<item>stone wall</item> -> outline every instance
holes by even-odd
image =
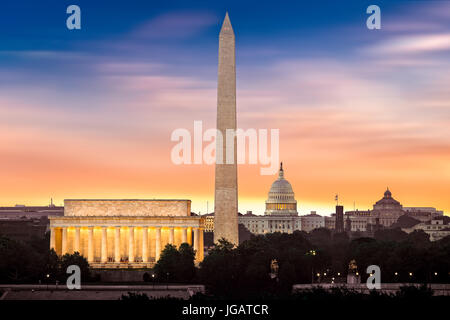
[[[64,200],[64,215],[67,216],[190,216],[191,202],[190,200]]]

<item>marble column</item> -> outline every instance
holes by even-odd
[[[101,261],[102,263],[106,263],[107,261],[107,229],[106,227],[102,227],[101,247]]]
[[[93,227],[88,227],[88,262],[90,263],[94,261],[94,242],[93,240],[94,236],[94,231]]]
[[[199,245],[199,228],[194,228],[194,237],[193,241],[194,245],[194,249],[196,252],[196,260],[197,260]]]
[[[50,248],[55,250],[56,252],[55,242],[56,244],[56,231],[54,227],[51,227],[50,230]]]
[[[188,233],[187,234],[188,239],[187,240],[188,244],[192,246],[193,245],[192,236],[192,231],[193,231],[191,227],[190,227],[188,228],[187,229]]]
[[[182,243],[187,243],[187,228],[182,228]]]
[[[134,261],[134,227],[129,227],[129,253],[128,255],[129,259],[129,263],[133,263]]]
[[[63,255],[67,253],[67,227],[63,227],[62,230],[62,244],[61,255]]]
[[[170,244],[174,244],[174,229],[172,226],[169,230],[169,242]]]
[[[120,263],[120,228],[118,225],[115,229],[115,261],[116,263]]]
[[[74,245],[73,246],[74,252],[79,252],[81,255],[80,248],[80,227],[75,227]]]
[[[142,259],[144,263],[148,262],[148,227],[143,227],[142,230],[143,234],[142,235]]]
[[[204,231],[201,227],[199,230],[199,242],[198,247],[199,255],[199,260],[202,261],[204,257]]]
[[[161,245],[161,228],[156,228],[155,243],[155,259],[156,263],[158,261],[160,257]]]

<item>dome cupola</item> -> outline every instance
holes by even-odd
[[[268,194],[268,198],[266,201],[266,208],[265,215],[298,215],[297,210],[297,202],[295,199],[293,190],[291,185],[284,177],[284,171],[282,162],[281,161],[278,175],[278,179],[273,182]]]

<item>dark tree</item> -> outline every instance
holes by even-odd
[[[401,228],[395,228],[391,229],[382,229],[375,231],[374,238],[379,241],[394,241],[399,242],[405,240],[408,236],[408,234],[400,229]]]
[[[192,246],[186,243],[182,243],[179,248],[180,257],[179,266],[177,271],[177,275],[180,280],[188,281],[194,278],[196,272],[195,263],[194,265],[195,257],[195,251]]]
[[[195,257],[195,252],[192,247],[186,243],[180,245],[179,251],[174,245],[168,244],[161,253],[160,259],[159,259],[154,268],[156,276],[156,280],[164,282],[168,281],[189,282],[195,277],[195,267],[194,263]]]
[[[67,268],[71,265],[76,265],[80,268],[81,274],[81,281],[87,281],[91,280],[91,277],[89,265],[87,260],[77,252],[76,252],[72,254],[67,254],[63,255],[60,259],[61,272],[62,272],[61,276],[61,281],[63,281],[67,278],[69,274],[67,274]]]
[[[162,251],[159,259],[154,267],[154,270],[158,281],[172,281],[176,280],[176,273],[180,259],[180,254],[176,247],[176,246],[168,243]]]

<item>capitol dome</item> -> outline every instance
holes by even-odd
[[[268,194],[268,198],[266,201],[266,208],[265,215],[298,215],[297,210],[297,202],[295,199],[293,190],[291,185],[284,177],[284,172],[283,167],[281,162],[280,166],[279,175],[278,179],[274,181],[272,185]]]

